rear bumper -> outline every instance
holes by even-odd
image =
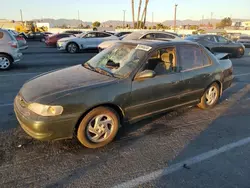
[[[14,62],[17,62],[21,60],[23,56],[24,55],[20,52],[15,53],[13,56],[12,55]]]
[[[28,49],[28,45],[24,45],[26,46],[23,46],[18,49],[23,50],[24,50]]]

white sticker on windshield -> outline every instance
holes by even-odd
[[[136,48],[137,49],[141,50],[148,51],[151,49],[152,49],[152,47],[144,45],[142,45],[138,44]]]

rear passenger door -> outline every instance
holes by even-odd
[[[97,48],[98,46],[98,45],[102,43],[104,41],[110,40],[110,37],[111,35],[107,33],[99,32],[98,34],[97,32],[96,46]]]
[[[182,103],[185,103],[189,101],[199,101],[205,89],[210,83],[210,76],[213,72],[212,62],[209,57],[206,53],[204,49],[197,45],[180,45],[178,48],[178,54],[181,66],[181,74],[183,82],[184,82],[183,87],[183,94],[181,98]]]
[[[81,47],[84,48],[95,48],[97,45],[96,46],[97,42],[97,32],[90,32],[88,33],[82,38],[80,44],[81,42]]]

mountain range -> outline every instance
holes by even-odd
[[[50,24],[50,27],[56,27],[64,25],[72,27],[76,27],[81,24],[85,26],[90,25],[93,23],[89,21],[83,21],[75,19],[51,19],[47,18],[42,20],[34,20],[32,21],[46,22]],[[215,24],[221,21],[219,20],[221,19],[211,19],[213,20],[208,19],[200,20],[195,20],[188,19],[184,20],[176,20],[176,24],[179,25],[198,25],[202,23],[205,24],[212,23],[210,24]],[[102,21],[101,26],[107,27],[112,26],[114,27],[123,25],[123,21],[117,20],[109,20],[104,22],[103,23]],[[170,26],[174,24],[173,20],[166,20],[162,22],[154,22],[153,24],[156,25],[157,23],[161,23],[164,25]],[[242,19],[233,19],[233,22],[238,21],[246,21],[248,20]],[[152,22],[146,22],[146,26],[147,25],[152,27]],[[132,26],[132,22],[130,21],[126,21],[126,24],[128,24]]]

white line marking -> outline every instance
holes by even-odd
[[[6,104],[0,104],[0,107],[11,106],[13,105],[13,103],[10,103]]]
[[[4,77],[9,76],[7,77],[14,76],[18,76],[31,75],[36,74],[40,74],[43,72],[37,72],[33,73],[23,73],[9,74],[5,74],[7,75],[0,74],[0,77]]]
[[[115,186],[112,188],[129,188],[133,187],[138,186],[141,184],[148,182],[167,175],[177,171],[183,169],[183,165],[185,164],[188,166],[198,163],[230,150],[244,145],[250,143],[250,137],[248,137],[232,143],[231,144],[225,145],[217,149],[214,149],[196,156],[183,161],[165,168],[160,170],[155,171],[146,175],[133,179]]]
[[[242,73],[244,74],[239,74],[233,75],[236,77],[245,76],[250,75],[250,73]]]

